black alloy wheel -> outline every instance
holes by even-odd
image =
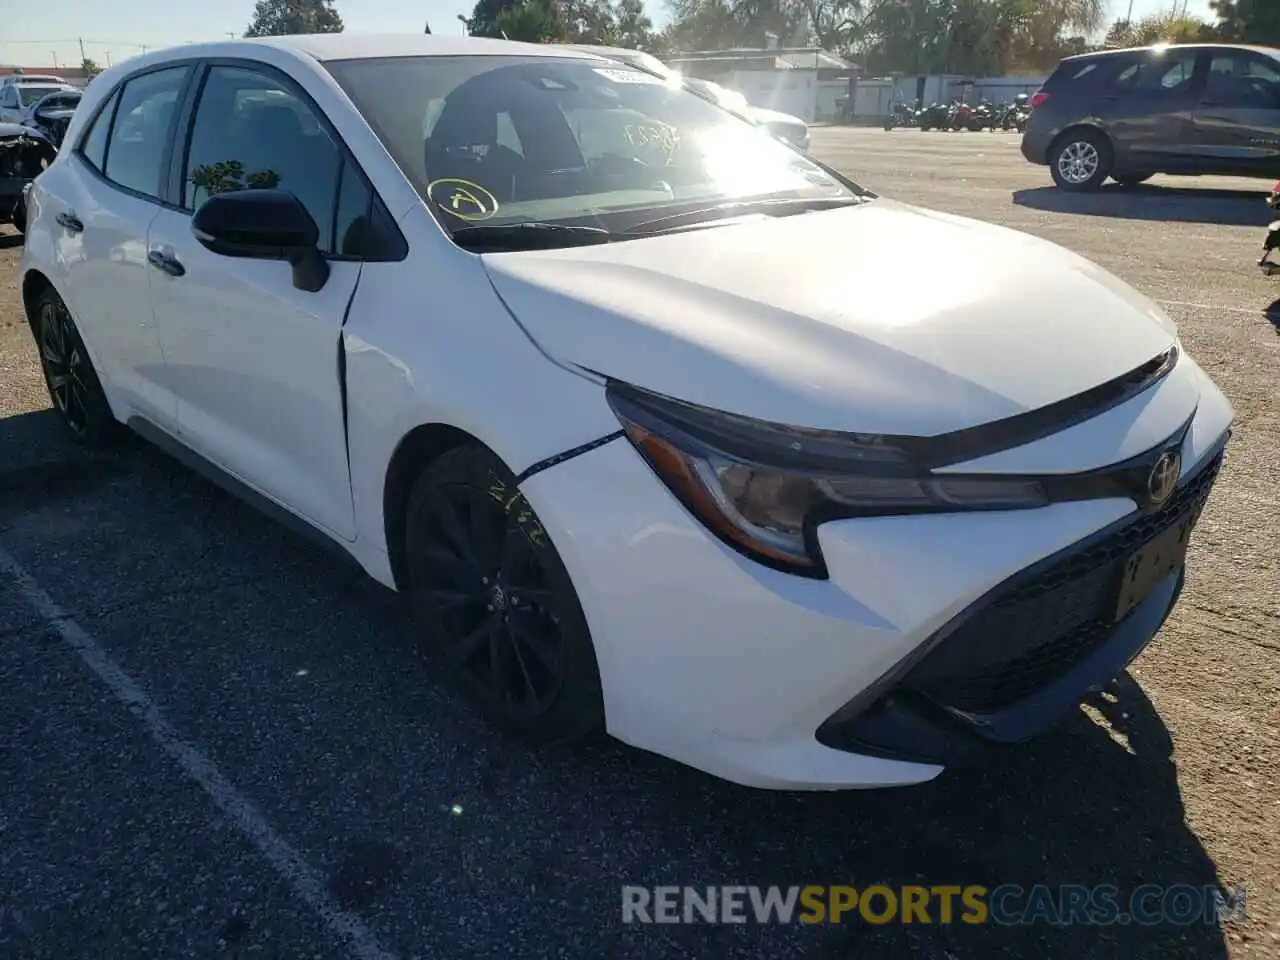
[[[50,288],[42,294],[36,304],[35,333],[44,377],[54,409],[63,423],[78,442],[95,447],[114,438],[117,425],[112,416],[109,405],[82,339],[66,306],[57,293]]]
[[[598,671],[587,625],[566,569],[511,473],[499,460],[482,447],[466,446],[446,452],[426,469],[411,491],[406,524],[406,565],[414,613],[427,638],[427,652],[496,725],[508,732],[533,741],[562,741],[576,738],[602,725],[603,710]]]

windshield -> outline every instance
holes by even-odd
[[[403,58],[331,62],[328,67],[449,233],[462,227],[510,225],[528,222],[591,225],[617,234],[636,224],[719,204],[761,199],[852,198],[858,194],[812,162],[753,125],[682,88],[634,68],[594,60],[520,57],[469,56]]]
[[[55,95],[49,96],[40,103],[40,107],[42,111],[74,109],[78,104],[81,98],[81,94],[68,94],[64,95]]]
[[[59,87],[49,86],[40,86],[21,84],[15,86],[20,105],[25,107],[33,105],[48,95],[59,91]]]

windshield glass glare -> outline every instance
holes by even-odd
[[[820,198],[854,196],[847,186],[761,129],[681,87],[614,61],[528,57],[465,56],[397,58],[331,62],[328,67],[445,228],[530,221],[587,224],[617,232],[646,219],[720,203],[767,198]]]
[[[51,86],[16,85],[19,102],[23,106],[31,106],[50,94],[58,92],[59,88]]]

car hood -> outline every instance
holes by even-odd
[[[807,127],[805,121],[796,116],[765,108],[756,107],[752,106],[750,110],[751,115],[757,122],[785,124],[802,127]]]
[[[545,353],[558,361],[688,402],[771,421],[833,430],[930,436],[1023,413],[1078,394],[1130,371],[1166,350],[1176,340],[1173,324],[1156,305],[1094,264],[1051,243],[1004,228],[877,199],[859,206],[778,218],[755,218],[683,232],[598,246],[485,255],[483,259],[495,289],[520,325]]]

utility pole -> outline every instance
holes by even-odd
[[[79,38],[79,47],[82,59],[82,63],[87,60],[87,56],[85,50],[85,45],[83,37]]]

